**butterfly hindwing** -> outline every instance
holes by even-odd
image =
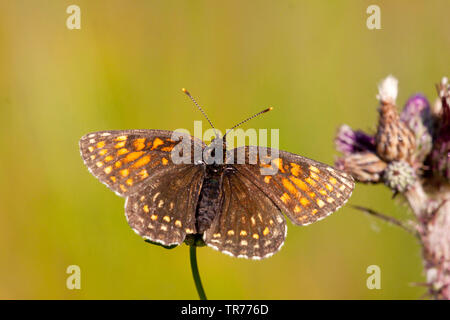
[[[232,150],[236,155],[241,152],[245,153],[246,164],[236,164],[235,168],[261,189],[291,220],[295,225],[306,225],[324,218],[339,209],[350,197],[355,184],[352,177],[344,172],[327,165],[292,153],[261,147],[250,146],[237,148]],[[276,172],[272,175],[263,175],[261,169]],[[248,162],[252,159],[256,159],[256,164],[248,164],[253,162]]]
[[[169,174],[160,176],[150,181],[145,188],[127,198],[125,209],[127,220],[131,228],[138,234],[143,237],[152,241],[160,243],[167,246],[176,244],[180,244],[184,241],[186,234],[191,234],[196,233],[195,218],[195,213],[204,175],[204,166],[185,165],[180,164]]]
[[[204,239],[208,246],[227,254],[238,257],[257,259],[268,257],[278,251],[284,242],[287,229],[286,223],[283,215],[274,203],[253,183],[246,177],[237,171],[227,171],[224,175],[222,187],[223,189],[223,204],[221,212],[218,213],[211,226],[204,234]]]

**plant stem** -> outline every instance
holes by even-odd
[[[375,211],[369,208],[364,207],[355,205],[351,206],[356,209],[364,212],[392,224],[397,226],[412,234],[416,237],[418,237],[418,233],[414,230],[406,226],[405,224],[398,220],[394,218]]]
[[[194,245],[190,245],[190,258],[191,268],[195,284],[200,300],[207,300],[207,298],[201,282],[197,263],[196,248],[198,248]]]

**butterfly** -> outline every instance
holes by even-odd
[[[346,173],[330,166],[289,152],[256,146],[247,146],[226,150],[226,134],[222,137],[216,136],[208,146],[200,139],[187,135],[174,139],[174,132],[162,130],[114,130],[89,133],[81,138],[79,144],[82,158],[89,171],[110,189],[126,199],[125,212],[129,226],[141,237],[164,246],[180,245],[189,237],[201,237],[205,244],[228,255],[252,259],[261,259],[271,256],[279,250],[285,241],[287,230],[284,214],[296,225],[304,226],[320,220],[339,209],[350,197],[355,184],[353,178]],[[224,162],[207,160],[215,155],[217,150],[223,154],[218,157]],[[244,163],[232,163],[226,160],[241,156]],[[182,155],[189,160],[182,163],[174,160],[176,156]],[[201,108],[187,91],[183,90],[194,102],[211,124]],[[199,149],[205,158],[198,159],[194,156]],[[270,109],[266,109],[233,127],[237,126]],[[274,173],[262,174],[264,168]],[[181,149],[182,144],[190,149]]]

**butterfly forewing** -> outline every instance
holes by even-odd
[[[234,170],[225,173],[222,187],[224,199],[222,209],[218,214],[213,222],[212,226],[206,232],[204,236],[205,242],[210,246],[222,252],[233,256],[257,259],[264,258],[270,256],[279,250],[284,241],[287,229],[285,219],[281,212],[273,202],[254,184],[246,177],[239,172]]]
[[[195,213],[204,175],[204,166],[184,165],[180,164],[168,174],[151,180],[143,189],[127,198],[125,209],[127,220],[132,229],[141,236],[152,241],[167,245],[181,244],[184,241],[186,234],[196,233],[195,220]]]
[[[168,174],[178,166],[172,162],[171,153],[175,146],[183,140],[181,138],[177,141],[172,140],[173,131],[155,130],[121,130],[119,131],[104,131],[91,133],[82,137],[80,141],[80,148],[82,157],[90,172],[102,182],[118,194],[122,196],[128,196],[140,190],[145,186],[147,182],[153,179],[157,176]],[[192,137],[188,137],[192,142],[192,149],[196,143],[201,149],[204,145],[203,142]]]
[[[322,219],[340,208],[350,197],[355,184],[352,177],[344,172],[322,163],[284,151],[280,151],[261,147],[249,146],[251,147],[243,147],[232,150],[233,153],[245,152],[246,164],[236,165],[236,169],[258,186],[264,193],[268,197],[297,225],[306,225]],[[271,175],[263,175],[260,171],[265,168],[277,173]],[[249,164],[252,157],[257,160],[257,164]]]

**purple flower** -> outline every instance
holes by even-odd
[[[400,116],[400,119],[409,125],[411,121],[415,121],[418,116],[429,132],[432,132],[433,128],[432,116],[431,112],[430,103],[424,95],[419,93],[412,96],[408,99]],[[414,130],[414,126],[410,126],[411,129]]]
[[[400,120],[404,122],[414,134],[415,138],[415,161],[418,163],[423,163],[430,152],[432,148],[433,126],[433,118],[429,102],[423,94],[415,94],[408,100],[400,116]]]
[[[375,152],[375,138],[359,130],[355,131],[351,129],[348,125],[342,125],[338,130],[337,135],[335,141],[336,149],[342,153],[347,155],[359,152],[363,152],[368,151]]]

